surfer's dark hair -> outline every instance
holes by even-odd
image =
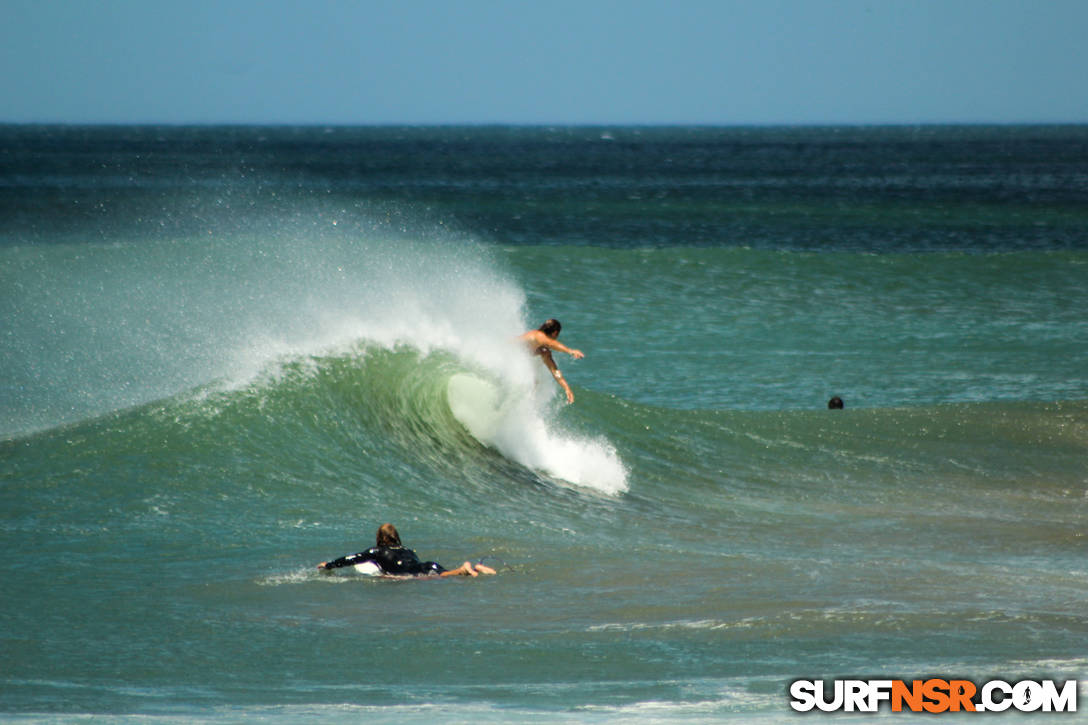
[[[561,329],[561,324],[557,319],[549,318],[537,329],[549,336],[558,335]]]
[[[376,538],[376,544],[380,547],[397,547],[401,546],[399,534],[393,524],[389,523],[385,523],[378,530]]]

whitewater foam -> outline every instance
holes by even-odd
[[[627,473],[614,448],[606,440],[581,437],[562,432],[550,418],[550,394],[540,392],[547,389],[539,385],[528,387],[513,385],[504,388],[475,374],[454,374],[447,384],[447,394],[451,412],[478,441],[494,448],[507,457],[559,481],[595,489],[607,494],[617,494],[627,490]]]

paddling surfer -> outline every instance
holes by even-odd
[[[448,570],[433,561],[421,562],[414,551],[401,545],[399,534],[394,525],[386,523],[379,528],[376,537],[376,546],[366,551],[341,557],[332,561],[319,563],[316,567],[322,571],[365,564],[371,564],[378,574],[385,576],[477,576],[481,574],[496,574],[495,570],[481,563],[473,564],[467,561],[456,569]]]
[[[548,319],[536,330],[532,330],[525,333],[518,338],[526,343],[534,355],[539,356],[545,366],[565,392],[569,404],[574,402],[574,396],[572,391],[555,362],[552,355],[553,350],[569,354],[576,359],[580,359],[585,356],[580,350],[569,348],[558,341],[561,325],[559,321],[554,319]]]

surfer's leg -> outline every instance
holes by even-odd
[[[466,561],[459,567],[455,569],[442,572],[440,576],[444,577],[451,576],[477,576],[476,572],[473,568],[470,562]]]

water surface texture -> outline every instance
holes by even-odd
[[[0,538],[2,566],[0,717],[20,721],[112,720],[234,722],[792,722],[788,686],[796,678],[957,676],[975,680],[1088,679],[1088,128],[1078,127],[767,128],[225,128],[0,126]],[[384,521],[396,523],[407,546],[448,566],[483,559],[498,577],[404,582],[317,573],[315,563],[367,548]],[[556,356],[577,397],[572,406],[515,337],[550,316],[563,321],[562,340],[586,357]]]

